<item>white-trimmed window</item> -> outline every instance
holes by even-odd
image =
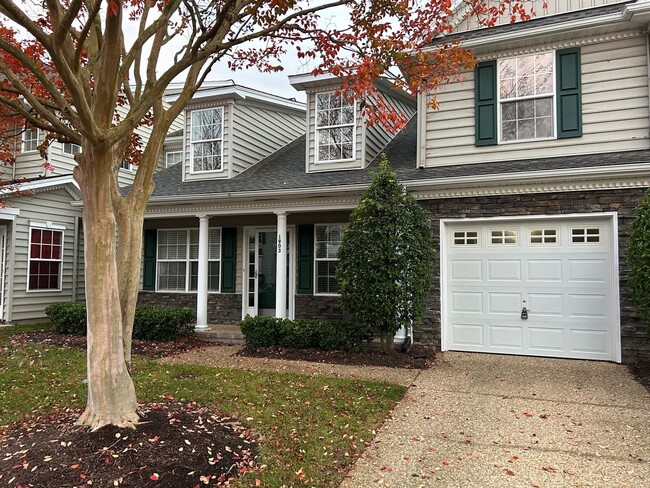
[[[198,279],[199,229],[159,229],[157,237],[157,283],[156,290],[161,291],[196,291],[198,286]],[[208,232],[208,290],[214,292],[220,292],[221,232],[221,228],[210,228]]]
[[[453,246],[477,246],[479,243],[479,232],[476,230],[469,230],[467,231],[455,231],[453,235]]]
[[[191,153],[191,171],[194,173],[220,171],[223,169],[222,163],[223,135],[222,129],[223,125],[223,108],[219,107],[200,110],[195,110],[191,112],[191,126],[190,131]]]
[[[165,168],[168,168],[177,164],[181,162],[182,158],[182,152],[180,151],[175,151],[171,152],[167,152],[165,155]]]
[[[344,97],[333,93],[318,93],[316,97],[316,120],[317,162],[329,162],[342,161],[354,159],[355,108],[355,104]]]
[[[595,227],[593,228],[571,228],[571,242],[577,244],[591,243],[592,244],[600,242],[600,228]]]
[[[502,230],[500,229],[496,230],[494,229],[490,231],[490,243],[493,245],[517,245],[517,233],[515,229],[506,229]]]
[[[27,291],[61,291],[61,286],[64,234],[63,230],[38,227],[30,227],[29,242],[29,253],[28,276]]]
[[[530,244],[558,244],[558,229],[554,228],[534,228],[530,230]]]
[[[122,161],[120,164],[120,169],[128,171],[131,171],[132,169],[132,165],[127,161]]]
[[[338,294],[338,283],[336,277],[336,269],[338,262],[338,251],[343,233],[344,224],[315,224],[315,294]]]
[[[81,152],[81,146],[77,144],[73,143],[64,143],[63,146],[63,153],[66,154],[70,155],[74,155]]]
[[[27,127],[23,133],[23,152],[32,151],[36,151],[38,148],[40,136],[40,129],[33,127]]]
[[[498,83],[500,126],[500,141],[505,142],[540,139],[546,139],[555,137],[554,117],[555,78],[554,73],[555,55],[554,51],[501,59],[498,68]]]

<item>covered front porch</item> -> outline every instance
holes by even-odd
[[[196,332],[207,331],[212,325],[236,325],[246,316],[268,315],[283,318],[305,318],[340,321],[345,316],[337,305],[338,299],[335,275],[338,245],[352,206],[351,202],[343,208],[311,209],[282,208],[254,213],[249,211],[178,213],[149,213],[145,220],[142,278],[139,303],[195,308],[197,317]]]

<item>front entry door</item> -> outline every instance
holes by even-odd
[[[252,316],[274,316],[276,311],[276,259],[277,233],[274,228],[250,228],[247,233],[246,241],[245,278],[245,302],[244,313]],[[288,228],[287,235],[287,296],[286,311],[287,317],[291,317],[293,312],[293,266],[291,260],[291,246],[293,230]]]
[[[0,226],[0,322],[5,321],[5,314],[4,310],[5,284],[6,262],[6,246],[7,226]]]

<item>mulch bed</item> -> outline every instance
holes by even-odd
[[[427,369],[433,365],[435,358],[435,349],[419,346],[413,346],[408,353],[393,351],[389,353],[383,353],[379,350],[366,350],[359,352],[325,351],[318,349],[294,349],[277,346],[262,348],[249,348],[243,349],[236,354],[240,356],[276,359],[299,360],[314,362],[350,365],[373,366],[379,366],[395,368],[418,369]]]
[[[76,411],[61,412],[13,426],[0,437],[0,485],[15,487],[164,487],[168,488],[189,487],[223,486],[236,477],[255,468],[255,460],[258,454],[257,443],[248,429],[232,418],[222,416],[219,412],[198,406],[172,403],[144,405],[144,419],[135,430],[108,426],[92,433],[85,428],[73,425],[80,412]]]
[[[640,359],[635,362],[628,365],[628,370],[634,375],[638,382],[644,385],[650,392],[650,359]]]
[[[187,352],[196,349],[209,346],[209,344],[194,337],[190,336],[183,336],[172,342],[158,342],[138,340],[132,340],[132,353],[135,355],[141,355],[153,358],[159,358],[171,356]],[[86,349],[86,337],[60,334],[55,331],[35,331],[33,332],[24,332],[12,334],[11,339],[14,344],[36,343],[81,349]]]

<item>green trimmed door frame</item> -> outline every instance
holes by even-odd
[[[256,316],[262,313],[268,315],[275,306],[275,280],[276,264],[275,255],[269,253],[275,251],[277,236],[277,228],[273,226],[248,226],[243,228],[242,273],[242,319],[247,315]],[[295,226],[287,225],[287,292],[288,304],[286,317],[294,319],[295,309],[296,270],[295,247]],[[272,270],[272,276],[268,276]]]

